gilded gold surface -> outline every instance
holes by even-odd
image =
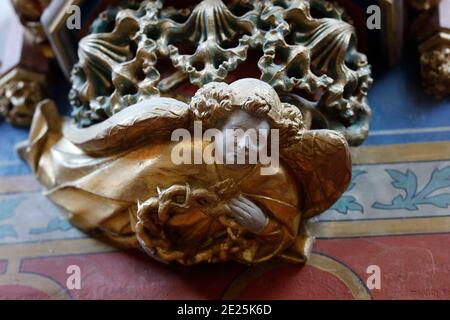
[[[31,124],[34,112],[38,103],[42,101],[44,94],[44,76],[40,74],[19,68],[15,68],[0,79],[0,116],[6,119],[11,124],[15,126],[24,127],[28,126]]]
[[[417,39],[420,57],[421,73],[425,90],[429,94],[433,95],[437,98],[444,98],[450,94],[450,0],[439,0],[437,1],[424,1],[418,2],[424,4],[421,14],[415,19],[412,30]]]
[[[442,98],[450,94],[450,40],[449,42],[423,52],[420,58],[423,81],[427,92],[439,98]]]
[[[254,264],[276,257],[299,263],[304,262],[308,255],[312,240],[305,226],[305,221],[329,208],[347,188],[351,174],[351,162],[347,143],[341,134],[327,130],[310,130],[304,125],[303,116],[298,108],[282,102],[272,87],[257,79],[242,79],[230,85],[222,83],[210,83],[199,90],[189,104],[170,98],[155,97],[124,109],[103,122],[84,129],[77,128],[68,120],[61,119],[53,103],[48,100],[40,105],[34,118],[28,146],[23,153],[39,180],[47,189],[47,197],[66,210],[72,222],[84,230],[124,247],[138,247],[154,258],[164,262],[176,262],[187,265],[235,260],[247,264]],[[205,128],[220,128],[235,117],[251,127],[268,123],[271,129],[278,129],[280,133],[280,165],[272,175],[263,176],[260,169],[262,164],[231,166],[224,164],[174,164],[171,153],[175,144],[170,138],[172,131],[178,128],[192,129],[193,121],[202,121]],[[198,142],[195,138],[185,144],[200,144],[205,149],[211,142],[203,138]]]

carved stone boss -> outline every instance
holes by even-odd
[[[51,100],[40,105],[34,118],[27,147],[21,151],[46,189],[49,198],[67,211],[72,222],[84,230],[125,248],[139,248],[157,260],[187,265],[233,260],[248,264],[258,263],[276,257],[297,263],[306,261],[312,242],[304,222],[330,208],[346,189],[351,177],[351,162],[348,144],[360,144],[367,135],[370,112],[365,96],[371,83],[370,68],[364,55],[357,52],[353,27],[343,19],[342,10],[325,1],[233,1],[205,0],[195,6],[182,9],[163,7],[159,1],[149,1],[110,9],[92,26],[92,32],[79,43],[79,62],[72,74],[73,87],[70,96],[74,108],[73,119],[62,119]],[[268,175],[263,173],[269,166],[261,161],[230,163],[224,159],[235,159],[240,147],[250,159],[251,150],[261,143],[261,135],[254,145],[249,137],[232,139],[234,150],[229,153],[229,130],[265,132],[271,157],[277,152],[279,160]],[[214,149],[214,159],[223,161],[178,164],[173,160],[174,150],[193,150],[194,157],[199,147],[202,154]],[[250,56],[251,51],[260,53],[256,64],[260,79],[247,78],[229,82],[230,77]],[[180,129],[192,134],[191,139],[174,141],[173,132]],[[207,139],[207,132],[214,129],[225,134],[223,138]],[[174,71],[168,73],[158,65],[164,59],[172,65]],[[186,85],[199,87],[194,95],[190,95],[180,88]],[[200,136],[196,126],[201,123]]]

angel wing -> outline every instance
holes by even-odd
[[[190,115],[188,105],[174,99],[166,98],[153,98],[147,101],[127,108],[101,123],[85,129],[76,128],[69,120],[63,121],[54,103],[50,100],[43,101],[37,108],[31,129],[28,144],[21,152],[23,156],[31,165],[38,179],[47,189],[46,195],[54,202],[67,211],[72,222],[84,230],[90,231],[99,229],[102,234],[117,242],[124,242],[133,244],[129,220],[129,210],[134,209],[134,198],[139,199],[140,195],[130,194],[129,189],[130,181],[139,181],[138,177],[151,165],[151,161],[145,166],[136,166],[127,158],[120,162],[125,151],[132,150],[139,143],[169,136],[174,128],[188,127]],[[121,185],[117,186],[116,180],[123,170],[128,174],[122,176]],[[144,188],[138,189],[144,192],[149,191]],[[159,156],[153,155],[155,159]],[[100,188],[99,183],[103,184]]]
[[[86,153],[90,155],[101,155],[105,156],[114,152],[118,152],[148,141],[170,137],[172,131],[178,128],[188,128],[191,113],[187,104],[176,99],[159,97],[155,97],[143,102],[128,107],[104,121],[98,124],[85,128],[79,128],[70,122],[65,122],[63,126],[63,136]]]
[[[321,213],[331,207],[346,190],[351,179],[351,159],[348,145],[345,139],[340,133],[329,130],[310,130],[298,133],[294,143],[282,149],[280,153],[282,158],[290,166],[300,184],[303,201],[303,205],[302,210],[304,218],[310,218]]]

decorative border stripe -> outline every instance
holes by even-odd
[[[426,218],[385,219],[375,220],[363,220],[331,222],[310,222],[307,226],[314,237],[323,239],[334,238],[368,237],[373,236],[411,235],[418,234],[427,234],[450,233],[450,217],[430,217]]]
[[[50,256],[60,256],[82,254],[103,253],[120,251],[119,249],[95,239],[87,238],[86,239],[64,240],[54,240],[42,242],[15,244],[8,244],[0,245],[0,256],[3,259],[15,259],[36,258],[40,258]]]
[[[389,145],[371,146],[356,148],[351,148],[353,164],[368,164],[397,163],[407,162],[420,161],[446,160],[450,160],[450,141],[446,141],[444,142],[431,142],[423,143],[403,144]]]

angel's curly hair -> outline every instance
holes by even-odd
[[[273,106],[266,98],[260,95],[249,96],[247,100],[241,105],[233,105],[233,93],[228,84],[214,82],[206,85],[197,91],[190,104],[190,109],[196,121],[202,121],[205,127],[212,128],[225,119],[236,110],[243,110],[256,117],[268,120],[272,128],[280,130],[280,137],[288,138],[295,136],[298,131],[304,129],[303,117],[301,111],[296,107],[287,103],[282,103],[280,107]],[[276,118],[273,114],[277,114]]]
[[[220,120],[225,118],[236,109],[232,104],[232,92],[226,83],[209,83],[198,90],[192,99],[190,104],[190,108],[194,116],[194,120],[201,121],[208,127],[212,127]]]

